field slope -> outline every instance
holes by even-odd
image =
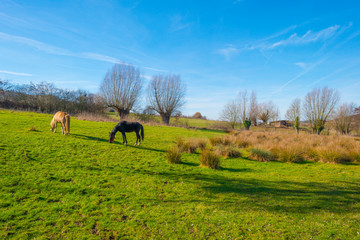
[[[51,115],[26,112],[14,112],[0,109],[0,238],[26,239],[30,238],[113,239],[273,239],[360,239],[360,165],[342,165],[315,163],[298,164],[274,162],[263,163],[241,158],[222,160],[220,170],[199,168],[199,154],[183,154],[183,164],[170,165],[165,162],[165,151],[179,137],[210,137],[222,133],[160,126],[145,126],[145,140],[140,147],[126,146],[119,143],[121,136],[117,135],[114,145],[107,142],[109,132],[115,124],[71,119],[71,135],[63,137],[59,126],[57,134],[50,132]],[[131,146],[135,141],[135,134],[128,133],[128,141]]]

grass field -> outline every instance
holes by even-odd
[[[119,143],[120,135],[116,135],[114,144],[108,144],[108,134],[116,123],[108,122],[94,122],[71,119],[71,135],[63,136],[58,126],[58,133],[49,132],[52,115],[25,112],[0,111],[0,238],[31,239],[60,239],[212,239],[360,239],[360,166],[355,164],[347,165],[338,164],[308,163],[299,164],[276,162],[259,162],[241,158],[223,159],[218,170],[200,168],[199,153],[183,154],[181,164],[166,164],[165,152],[178,137],[210,137],[224,134],[215,131],[195,130],[161,126],[145,126],[145,140],[140,147],[126,146]],[[127,133],[129,145],[135,143],[135,134]]]

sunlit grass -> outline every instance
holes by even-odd
[[[140,147],[130,146],[136,141],[135,134],[127,133],[129,146],[122,145],[121,135],[117,135],[113,144],[108,143],[108,133],[116,123],[106,122],[91,122],[72,119],[70,135],[64,137],[59,130],[56,134],[49,131],[52,115],[21,112],[0,111],[0,238],[27,239],[41,238],[70,239],[267,239],[359,239],[360,189],[360,169],[358,165],[328,164],[313,162],[302,163],[260,162],[251,160],[245,151],[242,158],[221,159],[219,169],[200,168],[200,148],[194,153],[182,153],[180,164],[168,164],[166,158],[166,152],[180,136],[185,140],[197,138],[206,139],[228,136],[214,131],[204,131],[162,126],[145,126],[145,140]],[[319,147],[323,142],[312,141],[312,145]],[[255,136],[256,141],[264,141],[262,134],[259,138]],[[340,141],[337,145],[348,146],[346,142]],[[273,141],[282,142],[273,135]],[[253,144],[252,139],[247,139],[249,145]],[[318,156],[316,150],[313,155]]]

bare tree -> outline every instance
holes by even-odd
[[[240,92],[239,91],[238,101],[239,109],[238,107],[239,113],[239,115],[241,123],[245,123],[243,122],[249,119],[249,100],[247,90],[245,90]]]
[[[312,129],[314,133],[320,134],[320,132],[324,129],[326,121],[330,117],[339,101],[340,98],[337,90],[326,87],[322,88],[323,89],[318,88],[313,90],[306,95],[305,100],[303,104],[303,108],[305,116],[310,123]]]
[[[299,98],[297,98],[293,100],[288,109],[285,116],[289,121],[295,122],[295,120],[298,116],[300,119],[301,107],[301,99]]]
[[[185,103],[185,96],[186,88],[180,79],[180,75],[175,75],[169,74],[167,75],[160,75],[154,76],[152,81],[148,84],[148,100],[149,104],[154,110],[160,114],[163,123],[169,124],[171,116],[181,108]]]
[[[335,128],[339,133],[344,134],[349,134],[351,130],[351,126],[354,118],[355,112],[355,105],[352,103],[347,104],[347,103],[342,104],[344,105],[339,106],[335,113],[335,118],[334,120]]]
[[[126,118],[130,112],[136,105],[139,99],[139,98],[143,84],[139,68],[135,68],[134,66],[127,64],[115,64],[106,74],[101,84],[100,89],[100,94],[104,100],[106,106],[115,109],[118,113],[121,119]]]
[[[256,92],[252,91],[250,99],[250,103],[249,116],[252,123],[255,127],[257,124],[257,123],[259,112],[257,100]]]
[[[234,129],[236,125],[240,120],[240,116],[239,105],[237,101],[236,100],[232,100],[225,105],[224,108],[221,113],[220,118],[221,120],[229,122],[230,125],[232,129]]]
[[[279,112],[278,108],[274,105],[272,101],[270,101],[268,102],[259,104],[259,119],[263,121],[264,124],[267,124],[269,120],[274,120],[278,117],[279,113]]]

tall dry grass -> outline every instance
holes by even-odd
[[[348,136],[323,136],[307,134],[303,134],[272,132],[258,132],[245,131],[225,137],[231,140],[232,145],[243,148],[259,149],[265,151],[271,152],[273,155],[275,160],[287,162],[301,162],[305,160],[309,160],[332,163],[357,162],[360,162],[360,140],[356,138]]]

